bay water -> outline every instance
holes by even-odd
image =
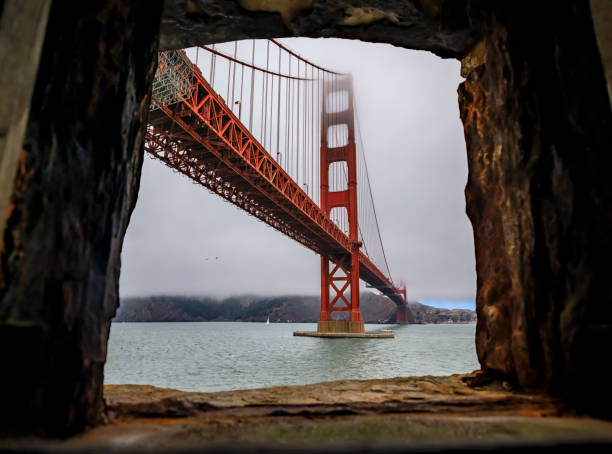
[[[105,374],[105,384],[146,384],[188,391],[217,391],[287,385],[299,385],[332,380],[353,379],[388,378],[403,376],[444,375],[470,372],[478,368],[474,341],[475,324],[403,325],[366,325],[366,332],[389,327],[395,334],[395,339],[333,339],[293,337],[293,331],[316,330],[316,323],[288,323],[191,322],[187,323],[112,323]]]

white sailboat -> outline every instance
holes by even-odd
[[[269,315],[266,322],[266,325],[269,325],[270,323]]]

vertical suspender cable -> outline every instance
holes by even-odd
[[[229,95],[230,93],[230,84],[231,70],[232,62],[229,60],[227,60],[228,66],[227,84],[226,97],[226,103],[230,105],[231,105],[232,100],[231,102]]]
[[[292,176],[296,181],[295,170],[296,151],[295,148],[295,126],[294,122],[295,112],[295,79],[292,78],[290,88],[290,100],[291,104],[290,119],[290,126],[291,130],[290,139],[290,150],[291,164]]]
[[[281,82],[282,80],[279,76],[278,85],[278,98],[277,103],[278,101],[277,110],[277,139],[276,143],[277,159],[278,161],[280,158],[280,141],[279,143],[280,135],[280,113],[281,91]],[[281,74],[281,49],[279,46],[279,66],[278,73]]]
[[[234,61],[234,65],[232,79],[232,93],[231,100],[229,100],[230,105],[232,109],[232,111],[234,110],[235,102],[235,88],[236,68],[236,64]],[[237,41],[235,41],[234,44],[234,60],[236,60],[237,54]]]
[[[251,68],[251,79],[250,102],[249,125],[249,131],[252,131],[253,109],[254,99],[254,90],[255,74],[255,70]],[[252,40],[252,58],[251,62],[252,66],[255,66],[255,40]]]
[[[265,110],[266,98],[265,100],[266,92],[266,84],[267,78],[266,80],[267,73],[262,74],[262,84],[261,97],[262,95],[261,104],[260,129],[260,143],[264,144],[265,142],[265,131],[264,127],[266,111]],[[269,41],[267,41],[267,42],[269,46]],[[265,144],[264,146],[265,149]]]
[[[211,84],[214,90],[215,67],[216,61],[216,54],[213,53],[211,57],[211,74],[210,78]],[[215,50],[215,44],[213,44],[212,47],[213,50]]]
[[[315,194],[315,186],[314,175],[315,169],[314,164],[315,146],[316,142],[315,140],[314,117],[315,108],[314,97],[314,67],[311,67],[311,80],[312,78],[311,87],[311,133],[310,131],[312,153],[311,154],[311,175],[312,197],[316,203]]]
[[[303,106],[304,104],[304,111],[302,117],[302,168],[305,170],[302,170],[302,176],[305,187],[309,185],[306,181],[307,170],[306,163],[309,162],[305,159],[307,158],[306,153],[306,112],[307,112],[306,82],[303,82],[304,88],[302,95],[304,99]],[[306,65],[304,65],[304,79],[306,79]]]
[[[291,175],[291,157],[290,136],[291,135],[290,128],[290,113],[291,91],[291,86],[292,80],[287,78],[286,83],[286,127],[285,154],[286,166],[285,168],[288,174]],[[291,55],[289,55],[288,60],[288,72],[291,76]]]
[[[241,116],[242,109],[243,103],[243,89],[244,69],[244,65],[241,65],[241,79],[240,90],[239,109],[239,120],[242,121]]]
[[[300,186],[299,179],[299,172],[300,150],[300,89],[300,83],[299,79],[300,75],[300,61],[298,58],[297,67],[297,74],[298,80],[296,81],[297,85],[297,98],[296,133],[296,181]]]
[[[320,152],[322,144],[321,145],[322,113],[321,92],[322,86],[321,73],[319,69],[317,69],[317,135],[317,142],[319,149],[319,153],[317,153],[317,185],[319,206],[321,206],[321,190],[320,186],[321,180],[320,170],[321,164],[321,152]]]
[[[269,76],[266,72],[265,87],[265,98],[264,119],[264,123],[263,127],[264,133],[264,148],[266,148],[268,132],[267,129],[268,121],[267,123],[268,109],[268,82]],[[270,70],[269,69],[269,60],[270,42],[271,41],[267,40],[267,44],[266,67],[266,71]]]

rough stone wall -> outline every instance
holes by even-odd
[[[611,255],[612,199],[609,175],[611,114],[587,1],[559,1],[554,8],[538,10],[535,2],[506,2],[441,0],[383,1],[167,0],[164,6],[161,41],[163,49],[236,39],[295,35],[354,38],[428,50],[443,56],[463,58],[466,80],[459,92],[471,173],[466,191],[468,213],[474,225],[478,274],[478,355],[484,370],[512,377],[526,387],[561,394],[589,409],[612,409],[604,373],[610,342],[612,284],[606,263]],[[108,2],[53,2],[22,152],[0,253],[0,343],[4,352],[1,386],[9,394],[3,401],[0,431],[66,435],[98,421],[102,414],[101,388],[110,320],[116,308],[121,244],[138,189],[144,124],[157,47],[161,0],[142,2],[115,0]]]
[[[612,3],[608,0],[590,0],[591,11],[599,50],[607,80],[608,94],[612,105]]]
[[[25,4],[19,0],[8,0],[0,3],[0,71],[0,132],[0,213],[5,213],[9,203],[28,117],[30,101],[33,90],[50,7],[51,0],[41,0]],[[4,217],[0,216],[0,244],[4,231]]]
[[[154,74],[158,44],[161,1],[136,2],[116,0],[108,2],[53,2],[51,9],[16,180],[9,208],[0,259],[0,343],[3,352],[1,382],[5,395],[2,400],[0,432],[13,433],[65,434],[78,431],[102,418],[101,388],[110,322],[118,304],[118,281],[122,241],[137,194],[142,160],[142,144],[148,107],[149,88]]]
[[[102,383],[110,321],[116,311],[121,244],[137,194],[142,156],[143,131],[158,42],[162,1],[133,2],[117,0],[73,3],[53,1],[27,124],[26,137],[10,202],[0,250],[0,341],[9,373],[0,374],[2,388],[11,392],[2,405],[0,433],[38,433],[44,435],[62,435],[81,430],[103,418]],[[466,27],[467,16],[460,7],[439,7],[451,1],[365,1],[354,5],[343,2],[313,2],[166,0],[163,10],[164,47],[185,47],[189,45],[242,38],[296,35],[337,36],[392,42],[454,56],[461,56],[473,38]],[[300,3],[300,8],[278,9],[278,4]]]
[[[610,299],[612,287],[607,280],[612,210],[611,186],[607,177],[611,152],[610,109],[588,1],[567,0],[551,5],[531,2],[447,1],[442,0],[333,2],[250,0],[222,2],[168,0],[165,5],[161,42],[164,48],[235,39],[287,35],[339,37],[388,42],[409,48],[429,50],[441,56],[462,58],[465,82],[460,89],[461,116],[464,123],[470,173],[466,193],[468,214],[474,226],[478,281],[477,305],[479,318],[476,342],[482,369],[511,379],[530,389],[562,394],[583,407],[605,409],[600,394],[605,387],[599,351],[610,346]]]
[[[464,0],[360,0],[354,1],[336,0],[332,1],[310,0],[166,0],[162,20],[160,45],[162,49],[184,48],[202,44],[254,38],[269,38],[289,36],[330,37],[389,43],[398,46],[431,51],[441,56],[461,58],[470,47],[477,31],[470,19],[470,9]]]
[[[468,149],[469,177],[466,189],[467,211],[474,228],[478,282],[477,304],[478,320],[476,343],[480,364],[485,371],[512,376],[524,387],[565,396],[573,405],[609,415],[611,399],[606,380],[607,361],[602,355],[612,347],[612,285],[608,263],[612,252],[612,181],[609,175],[612,163],[612,120],[605,79],[595,40],[588,1],[568,1],[551,8],[531,9],[527,15],[519,8],[496,7],[481,20],[483,39],[463,62],[465,81],[459,89],[461,114]]]

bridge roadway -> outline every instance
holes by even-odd
[[[351,251],[359,247],[337,226],[282,168],[253,136],[205,79],[198,68],[191,62],[183,52],[179,51],[186,67],[180,69],[192,77],[193,87],[190,95],[183,96],[179,94],[180,101],[168,106],[153,97],[146,135],[145,150],[153,156],[218,195],[298,242],[316,253],[328,256],[331,261],[342,266],[350,264]],[[359,250],[359,268],[360,278],[386,295],[401,308],[406,306],[400,290],[385,276],[363,252]]]

